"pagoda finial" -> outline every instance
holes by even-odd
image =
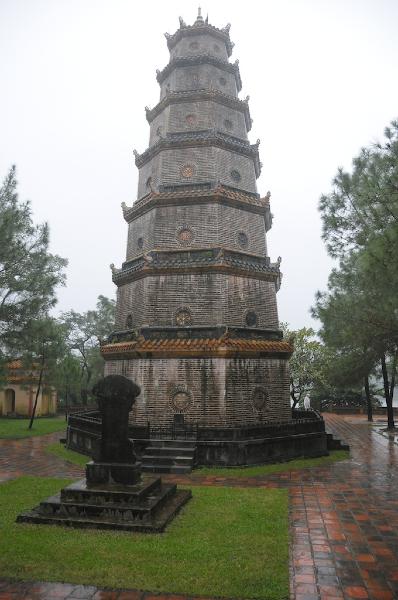
[[[201,12],[201,8],[199,5],[198,9],[198,13],[197,18],[194,24],[195,25],[200,25],[204,24],[204,21]]]

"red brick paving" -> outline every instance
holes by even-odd
[[[252,478],[229,478],[217,476],[169,476],[165,478],[184,484],[233,486],[280,487],[288,488],[290,497],[290,520],[291,542],[290,554],[291,598],[296,600],[369,598],[382,600],[398,598],[398,446],[368,425],[363,417],[326,415],[327,428],[351,445],[351,460],[322,467]],[[41,438],[11,442],[0,441],[0,481],[24,474],[79,477],[83,470],[42,452],[44,445],[56,439],[59,433]],[[84,598],[110,600],[183,600],[184,596],[158,595],[132,590],[98,590],[90,586],[72,586],[68,584],[11,584],[0,581],[0,600],[7,598]]]
[[[58,477],[70,477],[77,478],[82,476],[82,468],[67,462],[51,454],[44,452],[44,447],[51,443],[58,441],[62,435],[59,431],[51,434],[19,440],[12,440],[0,439],[0,482],[15,478],[24,475]]]

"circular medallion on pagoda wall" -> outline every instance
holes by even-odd
[[[220,85],[225,86],[227,82],[226,78],[222,77],[220,77],[219,80]]]
[[[269,394],[264,388],[260,387],[256,387],[253,392],[251,400],[253,408],[257,411],[261,411],[265,409],[267,404],[269,400]]]
[[[192,178],[194,174],[194,166],[192,165],[186,164],[188,165],[183,165],[180,170],[180,172],[181,176],[188,179],[188,178]]]
[[[175,315],[175,322],[177,326],[188,326],[192,325],[192,317],[191,312],[188,308],[184,307],[179,309],[178,309]]]
[[[131,329],[133,327],[133,323],[132,314],[128,314],[126,318],[126,327],[127,329]]]
[[[224,122],[224,127],[228,130],[232,130],[233,128],[233,124],[231,120],[227,119],[225,119]]]
[[[247,310],[245,317],[245,321],[246,325],[250,327],[254,327],[256,326],[258,322],[258,318],[256,313],[254,311],[250,310],[248,312]]]
[[[186,122],[189,126],[193,126],[196,124],[197,120],[197,118],[195,114],[187,114],[185,118]]]
[[[248,237],[246,233],[242,231],[240,231],[239,233],[238,231],[237,238],[238,244],[242,249],[246,249],[248,246]]]
[[[178,242],[182,245],[190,245],[193,239],[193,232],[191,228],[187,226],[184,226],[178,230],[177,234],[177,238]]]
[[[241,181],[241,176],[239,172],[239,171],[235,170],[231,170],[230,174],[233,181],[237,183]]]
[[[184,386],[177,386],[172,392],[170,400],[172,408],[177,412],[184,412],[189,409],[192,403],[192,396],[189,390]]]
[[[138,249],[142,249],[144,244],[144,241],[142,237],[139,237],[137,240],[137,247]]]
[[[199,43],[197,41],[193,41],[189,44],[189,48],[193,50],[195,50],[199,48]]]

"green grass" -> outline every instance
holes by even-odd
[[[39,436],[59,431],[66,430],[66,424],[65,417],[52,417],[48,418],[41,418],[35,419],[31,430],[28,429],[30,419],[28,418],[11,419],[7,418],[0,418],[0,439],[19,439],[34,436]]]
[[[79,466],[85,466],[91,459],[90,457],[68,449],[58,442],[49,444],[45,448],[45,452],[55,455],[60,458]]]
[[[330,455],[317,458],[301,458],[282,463],[260,465],[258,466],[241,467],[219,468],[200,468],[194,471],[194,474],[200,476],[208,476],[237,477],[247,477],[264,476],[279,473],[298,470],[305,468],[309,468],[320,467],[331,464],[338,461],[349,459],[349,452],[344,450],[330,451]]]
[[[0,485],[0,576],[28,580],[60,581],[118,588],[134,588],[191,595],[200,595],[281,600],[288,597],[288,499],[286,490],[266,490],[261,488],[194,487],[194,496],[164,534],[139,534],[72,529],[54,526],[16,524],[15,519],[18,513],[33,506],[65,485],[68,480],[24,477]]]

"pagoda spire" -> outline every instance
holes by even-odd
[[[198,10],[198,14],[196,20],[194,24],[194,26],[200,26],[204,24],[204,21],[201,12],[201,8],[199,5]]]

